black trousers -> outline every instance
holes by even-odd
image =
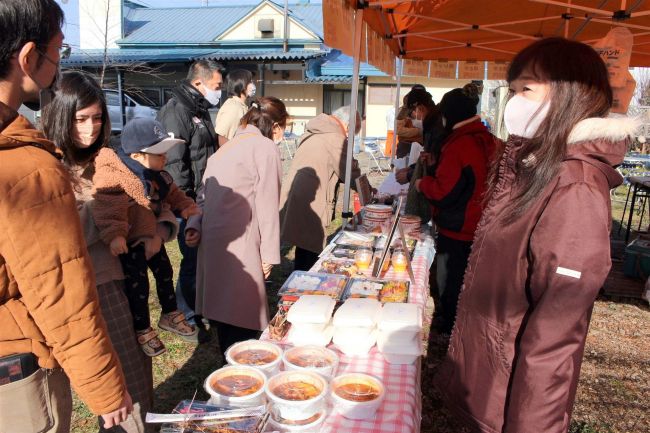
[[[294,270],[308,271],[317,262],[319,258],[319,254],[296,246],[295,251]]]
[[[437,242],[437,274],[436,278],[440,295],[440,302],[442,322],[441,331],[445,333],[451,333],[455,321],[457,304],[472,245],[472,241],[464,241],[456,240],[438,233]]]
[[[125,292],[134,321],[134,327],[136,331],[144,330],[151,326],[148,301],[150,288],[147,270],[151,270],[155,278],[157,294],[163,314],[174,312],[177,308],[173,282],[173,269],[163,244],[160,251],[148,260],[146,259],[144,245],[140,244],[129,248],[128,253],[119,255],[125,276]]]
[[[253,339],[257,339],[261,336],[261,331],[249,329],[213,320],[210,320],[210,325],[216,329],[220,349],[225,360],[225,352],[230,346],[238,342]]]

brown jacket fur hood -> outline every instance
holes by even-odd
[[[108,244],[117,236],[124,236],[129,242],[144,238],[152,238],[157,232],[157,219],[152,210],[150,200],[146,197],[144,187],[138,177],[124,164],[113,150],[108,148],[103,148],[99,152],[95,161],[96,172],[93,181],[95,190],[92,208],[93,217],[100,232],[101,239]],[[183,193],[173,182],[164,201],[172,211],[181,211],[194,205],[194,201]]]
[[[20,353],[30,352],[36,354],[40,366],[47,368],[63,367],[77,393],[95,414],[108,413],[118,408],[126,390],[120,364],[110,342],[98,303],[93,270],[87,253],[68,172],[56,158],[54,146],[23,117],[0,102],[0,237],[0,357]]]
[[[623,181],[614,168],[622,162],[629,140],[637,128],[637,121],[625,118],[594,118],[580,122],[569,137],[567,157],[561,164],[559,173],[520,217],[508,224],[503,223],[508,205],[517,193],[515,163],[525,157],[521,153],[522,139],[515,137],[508,141],[499,164],[499,177],[476,231],[459,301],[455,325],[446,359],[439,369],[436,384],[452,408],[470,423],[473,431],[488,433],[564,433],[568,430],[592,307],[611,266],[609,236],[611,217],[609,190]]]

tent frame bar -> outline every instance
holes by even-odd
[[[394,162],[396,154],[397,140],[398,137],[397,130],[398,117],[400,105],[401,80],[403,73],[403,61],[400,55],[396,59],[396,73],[397,77],[395,102],[394,104],[395,114],[393,128],[393,134],[391,146],[391,154],[390,165],[392,169],[394,166]]]
[[[350,111],[350,119],[348,125],[347,152],[346,159],[345,181],[342,218],[352,218],[353,214],[350,210],[350,196],[353,153],[356,133],[359,80],[360,59],[361,51],[361,39],[364,21],[363,20],[363,9],[355,9],[353,41],[353,47],[354,51],[353,56],[354,61],[352,81]]]

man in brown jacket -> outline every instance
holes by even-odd
[[[350,116],[349,105],[338,109],[332,115],[320,114],[307,123],[306,131],[301,138],[300,143],[291,165],[289,175],[282,185],[280,202],[281,214],[281,238],[284,243],[296,246],[295,270],[309,270],[318,259],[318,255],[325,246],[327,227],[333,219],[339,183],[344,181],[346,164],[348,124]],[[354,158],[351,176],[352,182],[361,175],[358,163]],[[361,119],[357,113],[357,133],[360,129]]]
[[[0,79],[0,243],[0,432],[68,432],[70,427],[71,403],[70,382],[91,411],[103,417],[104,427],[111,427],[125,420],[132,407],[119,362],[110,342],[99,307],[91,263],[86,250],[69,176],[59,160],[54,145],[16,111],[23,102],[31,107],[38,105],[39,97],[53,85],[63,44],[61,29],[64,14],[54,0],[2,0],[0,6]]]

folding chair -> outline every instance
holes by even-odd
[[[378,139],[373,139],[365,142],[365,151],[371,158],[374,163],[374,166],[370,168],[370,172],[377,171],[381,174],[384,174],[384,171],[390,171],[390,157],[385,156],[380,146],[379,147]],[[382,167],[382,163],[387,163],[388,166]]]

